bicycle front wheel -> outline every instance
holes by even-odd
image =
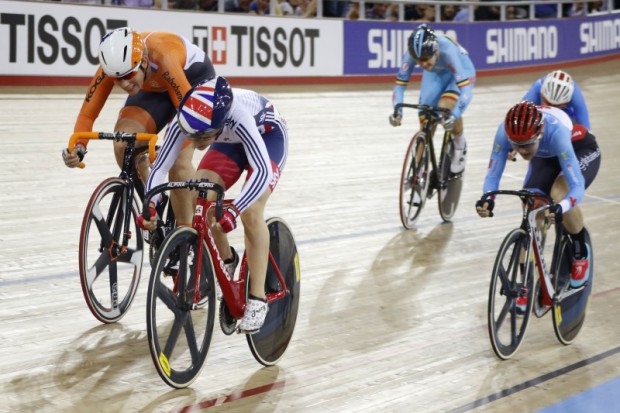
[[[203,253],[199,284],[200,295],[198,304],[194,305],[194,298],[198,243],[198,234],[195,229],[187,227],[177,227],[164,241],[156,257],[156,264],[152,271],[149,283],[147,299],[147,330],[150,352],[158,374],[170,387],[181,388],[189,386],[199,374],[206,360],[212,337],[216,308],[214,273],[213,262],[205,246]]]
[[[438,206],[441,218],[448,223],[452,219],[456,211],[459,202],[463,184],[463,179],[464,171],[458,174],[452,174],[450,170],[451,166],[452,157],[454,153],[454,144],[451,138],[444,136],[444,142],[442,146],[438,178]]]
[[[290,229],[284,220],[280,218],[271,218],[267,220],[270,237],[270,252],[286,284],[286,296],[271,303],[264,324],[258,332],[246,335],[249,347],[255,359],[260,363],[266,366],[274,365],[281,359],[289,345],[295,327],[300,297],[300,271],[299,258],[294,238]],[[265,287],[266,294],[282,291],[282,287],[271,261],[268,265]],[[250,290],[248,281],[246,294]]]
[[[488,306],[488,329],[492,347],[496,355],[502,359],[507,359],[516,353],[522,342],[528,325],[532,307],[533,298],[533,277],[524,277],[521,268],[523,253],[527,247],[529,242],[526,232],[521,229],[514,229],[506,237],[500,247],[494,266],[490,284]],[[524,307],[517,305],[517,300],[520,296],[527,298],[527,303]]]
[[[401,175],[399,201],[400,199],[400,215],[403,226],[407,229],[412,229],[423,208],[426,201],[430,181],[429,176],[429,160],[424,135],[418,132],[410,141],[403,164]]]
[[[93,193],[86,208],[81,228],[79,247],[79,270],[82,289],[85,300],[92,314],[102,323],[112,323],[118,321],[125,315],[134,299],[140,279],[143,259],[143,242],[142,233],[135,225],[138,214],[136,204],[132,201],[131,211],[127,211],[127,201],[129,194],[128,182],[118,178],[108,178],[101,183]],[[115,251],[122,241],[124,229],[124,221],[127,214],[131,214],[128,231],[130,235],[126,251]]]
[[[571,344],[577,337],[585,321],[587,306],[592,289],[594,269],[593,255],[590,237],[586,229],[584,228],[586,232],[586,242],[588,250],[590,276],[585,286],[577,289],[573,289],[569,288],[571,269],[572,265],[573,253],[571,244],[566,235],[562,240],[558,262],[552,270],[554,287],[556,291],[556,296],[553,301],[552,309],[554,330],[557,338],[562,344],[567,345]]]

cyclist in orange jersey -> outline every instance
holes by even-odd
[[[215,76],[213,64],[201,49],[177,34],[164,32],[138,32],[127,27],[114,30],[103,37],[99,46],[98,56],[100,65],[90,84],[74,128],[75,132],[92,131],[93,126],[114,86],[118,86],[129,95],[120,111],[114,130],[132,133],[158,133],[173,119],[181,100],[192,86]],[[183,181],[193,177],[195,170],[191,162],[194,149],[192,145],[186,145],[169,172],[171,180]],[[192,194],[187,191],[178,191],[172,195],[172,205],[179,224],[191,225],[192,217]],[[135,158],[135,165],[139,175],[134,177],[140,197],[144,195],[143,181],[147,180],[150,165],[145,154],[146,142],[136,142],[137,152]],[[67,167],[77,167],[86,153],[87,141],[78,141],[74,151],[63,150],[63,159]],[[115,141],[114,148],[117,164],[122,165],[125,143]]]

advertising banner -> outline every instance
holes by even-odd
[[[228,76],[251,77],[328,76],[341,75],[343,54],[342,21],[209,13],[194,11],[171,11],[19,1],[2,1],[0,11],[0,76],[92,76],[98,64],[97,53],[99,41],[106,32],[118,27],[129,26],[139,31],[168,31],[180,34],[205,50],[214,63],[217,72]]]
[[[606,14],[605,15],[555,20],[465,23],[433,23],[429,25],[437,30],[451,36],[467,49],[477,70],[490,70],[552,64],[556,62],[575,61],[616,54],[620,54],[620,14]],[[401,65],[403,56],[406,51],[408,37],[419,23],[398,23],[375,21],[344,21],[344,75],[376,75],[395,74]]]

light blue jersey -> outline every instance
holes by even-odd
[[[563,213],[568,211],[582,200],[585,193],[585,180],[580,168],[579,162],[571,142],[571,136],[572,124],[567,114],[558,108],[539,106],[538,108],[543,114],[545,122],[542,138],[539,142],[539,147],[534,157],[545,158],[557,157],[569,186],[569,191],[565,198],[560,201]],[[497,190],[506,164],[508,152],[512,150],[512,146],[509,140],[502,121],[497,130],[490,161],[483,188],[483,193]],[[529,175],[539,173],[532,169],[531,162],[524,182],[528,182]],[[539,190],[539,188],[526,188],[532,190]]]
[[[573,82],[574,90],[571,100],[564,106],[559,109],[563,110],[568,115],[573,123],[584,125],[589,130],[591,129],[590,124],[589,114],[584,97],[577,83]],[[527,100],[539,105],[543,104],[542,103],[541,89],[546,76],[546,74],[534,82],[522,100]]]
[[[467,50],[445,35],[436,35],[439,47],[439,55],[436,63],[430,71],[423,71],[420,93],[419,103],[429,105],[436,106],[442,95],[452,96],[457,102],[451,114],[458,119],[463,113],[469,104],[472,98],[476,72]],[[396,85],[394,86],[392,102],[394,107],[397,103],[403,103],[406,88],[416,63],[415,59],[407,51],[403,57],[403,63],[397,75]]]

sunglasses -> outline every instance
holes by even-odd
[[[510,140],[511,145],[515,147],[522,148],[527,148],[532,146],[536,144],[542,137],[542,132],[540,133],[529,140],[525,142],[517,142]]]
[[[117,79],[122,80],[129,80],[135,77],[139,70],[135,70],[135,71],[129,73],[123,76],[119,77],[115,78]]]
[[[192,134],[190,138],[193,139],[208,139],[217,137],[222,131],[222,129],[212,129],[204,132]]]

